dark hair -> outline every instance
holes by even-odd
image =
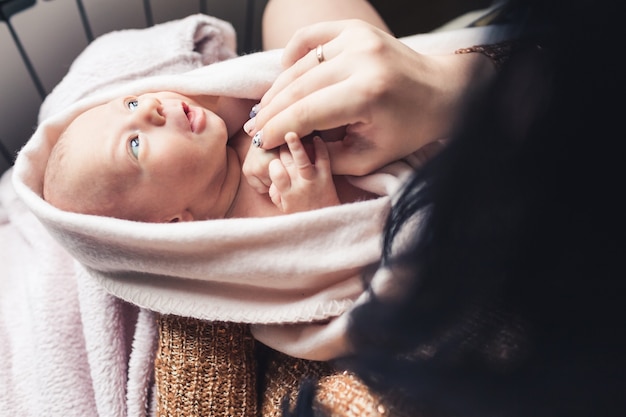
[[[626,382],[623,298],[626,276],[623,265],[626,208],[623,201],[626,145],[621,113],[624,69],[616,3],[583,1],[512,2],[519,20],[529,41],[517,48],[488,89],[469,98],[466,112],[449,146],[413,178],[392,210],[386,229],[384,265],[397,271],[410,271],[404,300],[391,304],[375,299],[355,311],[350,334],[357,354],[342,361],[376,389],[403,391],[408,399],[426,415],[491,416],[622,415],[626,410]],[[401,233],[415,233],[411,246],[400,254],[392,248]],[[410,229],[415,214],[424,214],[419,233]]]

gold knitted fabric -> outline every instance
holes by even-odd
[[[194,417],[198,416],[225,417],[257,417],[257,366],[254,354],[254,341],[247,325],[241,324],[217,322],[206,322],[201,320],[168,315],[159,317],[159,345],[155,363],[155,375],[157,395],[157,417]]]
[[[258,345],[262,349],[256,352],[256,347],[247,325],[243,324],[204,321],[197,319],[166,315],[159,317],[159,346],[155,362],[157,417],[257,417],[259,412],[262,417],[281,417],[283,400],[288,397],[290,408],[295,405],[300,386],[306,378],[317,382],[313,406],[315,414],[339,417],[418,417],[417,413],[404,410],[395,396],[382,396],[372,391],[354,374],[335,370],[330,363],[297,359]],[[258,374],[257,352],[264,352],[264,373]],[[257,383],[261,384],[261,403],[257,404]]]
[[[404,402],[396,395],[389,395],[383,396],[374,392],[355,375],[346,371],[335,370],[329,363],[310,361],[290,357],[274,351],[269,358],[264,380],[261,409],[263,417],[280,417],[282,412],[282,402],[285,397],[289,398],[290,407],[292,410],[296,402],[299,387],[303,380],[310,379],[317,381],[315,396],[313,402],[313,409],[316,414],[331,417],[416,417],[420,416],[415,411],[402,406]]]
[[[270,350],[267,357],[266,370],[263,376],[262,386],[261,413],[262,417],[280,417],[282,414],[282,403],[284,398],[288,396],[291,407],[295,404],[298,393],[299,386],[305,378],[310,378],[316,380],[324,376],[334,374],[333,368],[327,362],[310,361],[291,357],[280,353],[276,351]]]
[[[346,371],[326,376],[319,381],[317,394],[315,400],[317,408],[323,411],[325,416],[357,417],[420,417],[415,411],[406,408],[397,396],[384,396],[371,390],[365,383],[352,373]]]

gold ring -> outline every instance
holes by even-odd
[[[316,55],[318,62],[318,63],[322,63],[325,60],[323,52],[323,47],[321,44],[317,46],[316,51]]]

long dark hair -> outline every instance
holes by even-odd
[[[623,36],[617,35],[616,6],[607,2],[546,2],[516,2],[513,7],[523,6],[524,28],[530,36],[518,46],[489,88],[468,98],[467,110],[449,146],[408,183],[389,218],[385,238],[384,265],[403,277],[405,298],[392,304],[376,299],[356,311],[350,332],[357,354],[340,362],[358,372],[374,389],[401,391],[424,415],[489,416],[622,415],[626,412],[625,315],[622,307],[626,276],[621,262],[626,254],[623,199],[626,138],[622,124],[624,67],[621,55]],[[397,250],[398,239],[408,233],[414,235],[407,248]],[[413,230],[416,213],[424,216],[419,230]]]

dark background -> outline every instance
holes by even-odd
[[[466,12],[488,7],[492,2],[489,0],[448,0],[426,1],[417,1],[369,0],[385,20],[396,36],[405,36],[419,33],[428,32],[434,29]]]

